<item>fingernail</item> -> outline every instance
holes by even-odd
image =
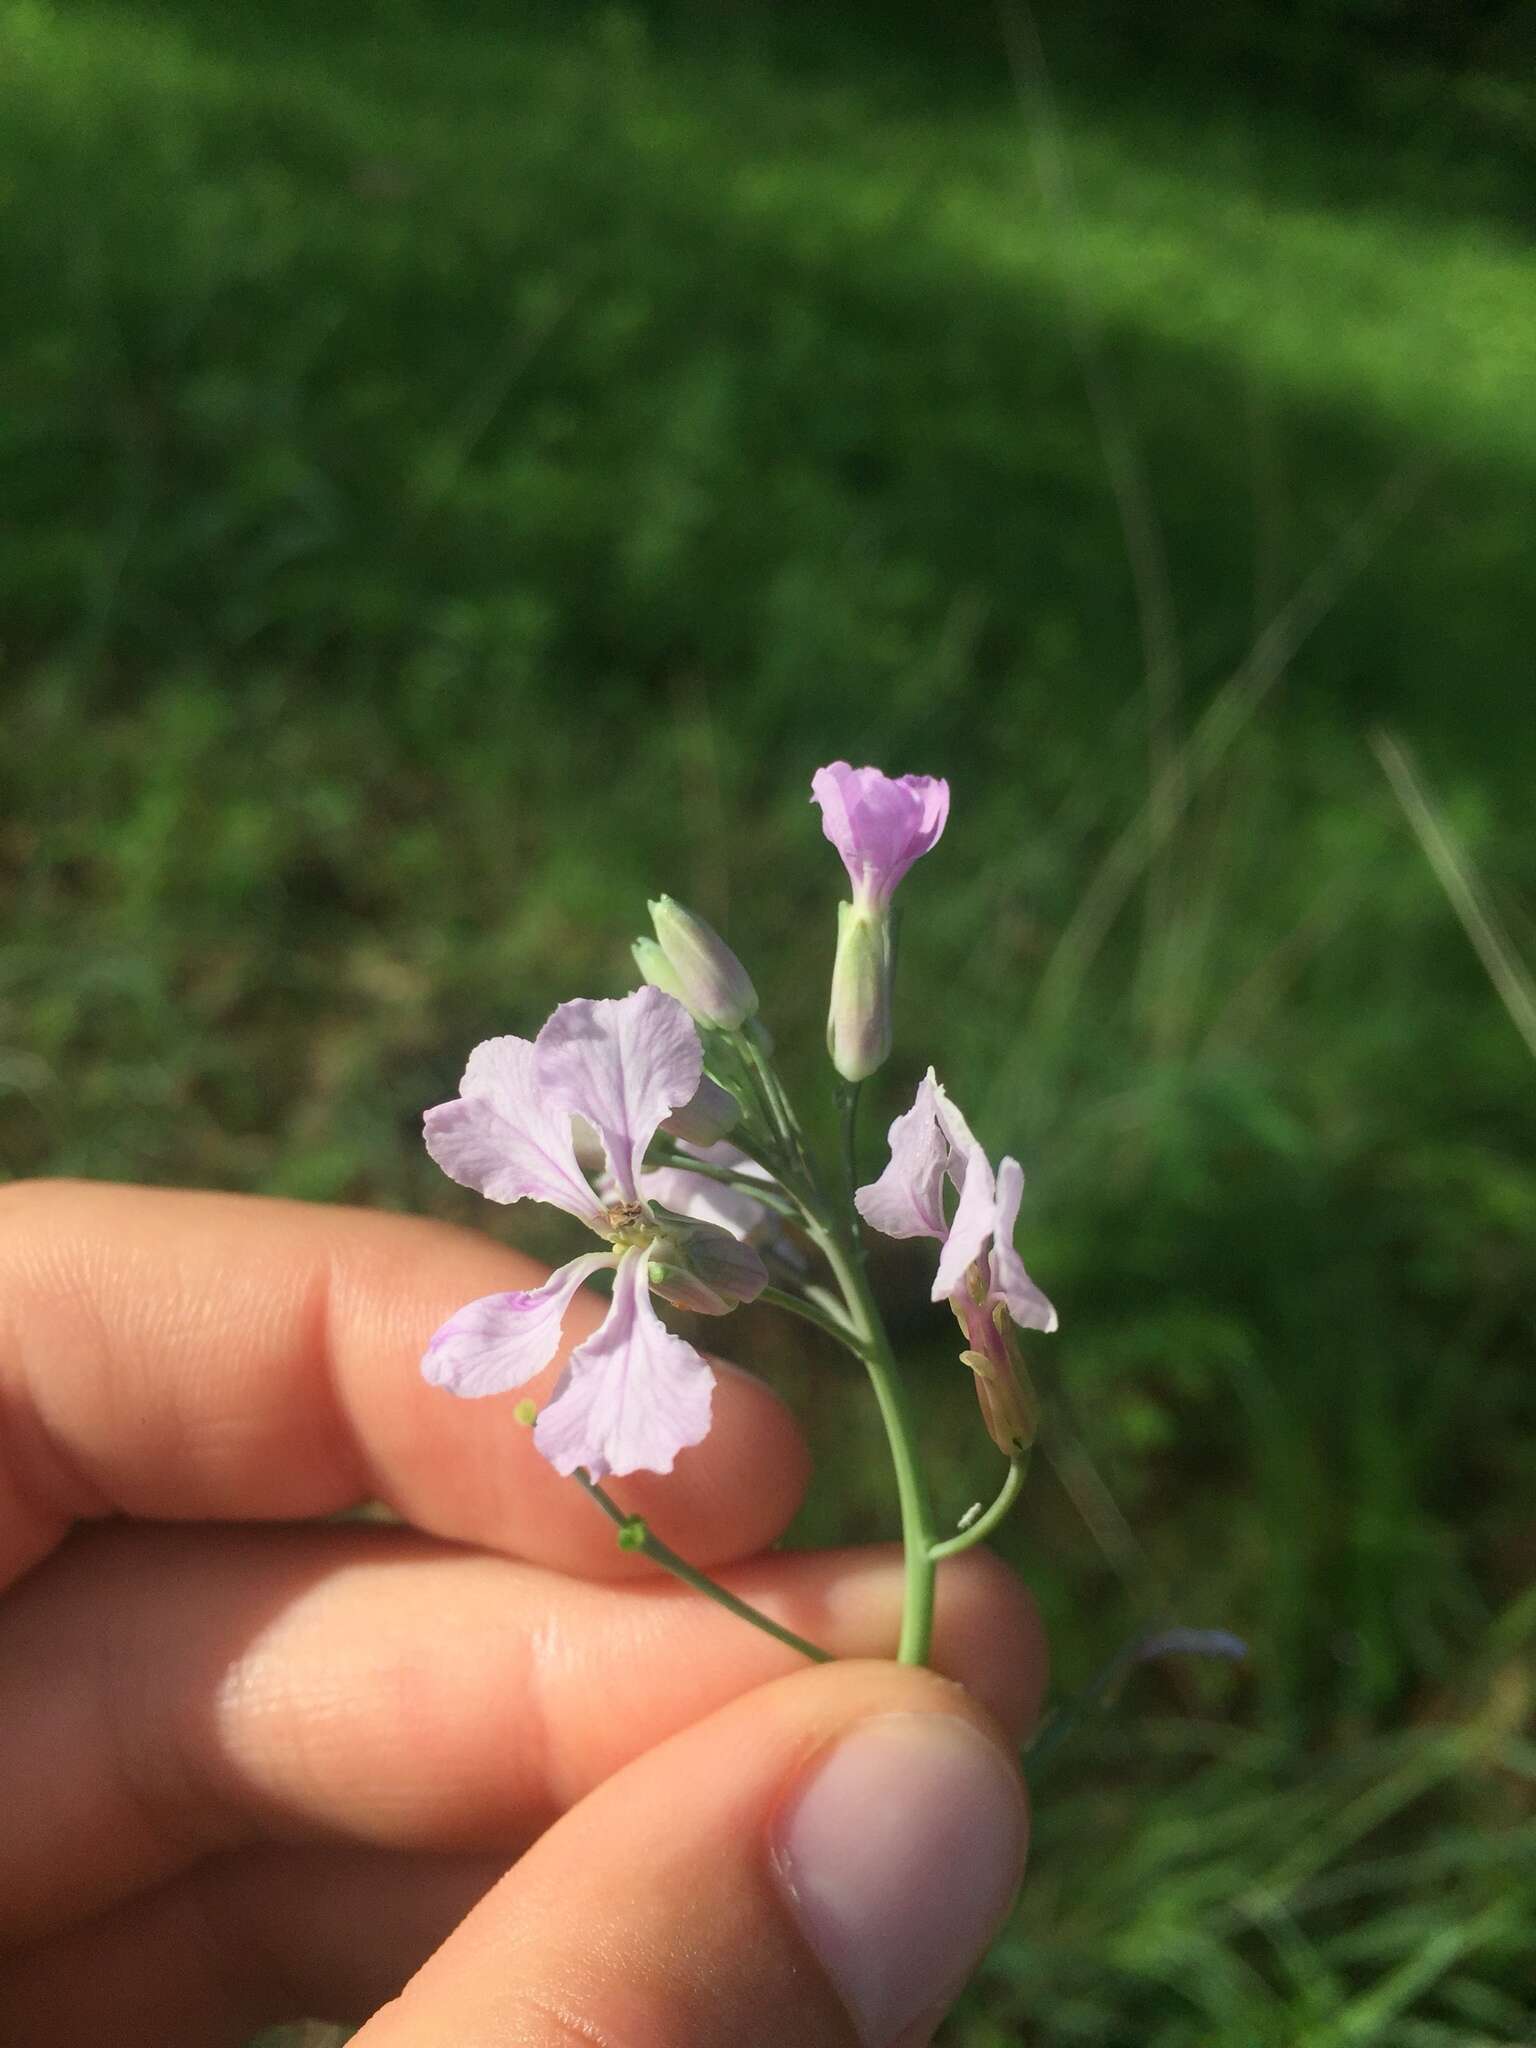
[[[1019,1777],[1010,1760],[975,1725],[953,1714],[884,1715],[863,1722],[814,1759],[778,1813],[774,1865],[803,1932],[849,2009],[868,2048],[892,2048],[922,2039],[921,2025],[957,1993],[1007,1912],[1022,1874],[1027,1837],[1026,1811]]]

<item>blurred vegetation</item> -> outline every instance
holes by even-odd
[[[1526,958],[1532,955],[1529,511],[1536,479],[1536,261],[1523,235],[1535,98],[1518,62],[1522,10],[1344,6],[1238,11],[1225,31],[1153,37],[1135,8],[1021,15],[755,6],[216,5],[0,2],[0,439],[9,511],[0,539],[0,1169],[201,1183],[487,1218],[429,1168],[417,1127],[479,1036],[534,1026],[557,999],[622,988],[645,894],[665,886],[725,925],[754,970],[792,1069],[814,1089],[838,871],[805,800],[810,769],[837,754],[951,776],[953,826],[908,888],[899,1051],[867,1110],[868,1147],[931,1057],[990,1146],[1018,1150],[1032,1174],[1020,1244],[1065,1317],[1034,1355],[1050,1390],[1052,1451],[1005,1546],[1040,1588],[1070,1688],[1148,1617],[1231,1625],[1255,1645],[1248,1673],[1146,1672],[1041,1789],[1033,1885],[946,2042],[1228,2047],[1528,2042],[1536,1861],[1531,1681],[1536,1298],[1533,1071],[1366,741],[1378,724],[1402,733]],[[886,1530],[887,1493],[865,1403],[838,1366],[751,1314],[737,1346],[788,1387],[836,1459],[796,1533],[806,1541]],[[921,1269],[893,1251],[886,1276],[923,1383],[942,1494],[957,1512],[994,1477]]]

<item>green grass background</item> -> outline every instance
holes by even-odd
[[[1532,1741],[1536,1078],[1366,744],[1381,724],[1405,737],[1529,958],[1535,897],[1530,542],[1536,471],[1536,263],[1525,230],[1534,101],[1516,70],[1434,66],[1314,21],[1297,66],[1045,12],[1049,89],[1018,17],[1011,68],[990,16],[732,6],[130,5],[0,0],[0,692],[0,1170],[208,1184],[486,1219],[424,1160],[417,1122],[489,1031],[531,1030],[559,998],[622,989],[645,895],[666,887],[726,927],[754,971],[796,1083],[813,1099],[839,872],[805,799],[812,767],[838,755],[951,777],[953,824],[907,888],[898,1051],[867,1109],[869,1146],[932,1059],[992,1148],[1018,1150],[1032,1178],[1020,1243],[1064,1318],[1032,1351],[1050,1397],[1050,1451],[1003,1546],[1039,1588],[1070,1689],[1149,1617],[1229,1625],[1254,1644],[1246,1672],[1148,1671],[1042,1786],[1028,1896],[945,2037],[948,2048],[1530,2043],[1536,1748]],[[871,1415],[840,1367],[748,1314],[736,1347],[789,1388],[829,1456],[796,1538],[874,1536],[892,1520]],[[940,1493],[957,1513],[996,1476],[917,1259],[889,1254],[883,1274],[920,1381]]]

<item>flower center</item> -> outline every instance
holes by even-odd
[[[617,1247],[649,1246],[657,1235],[656,1226],[643,1204],[637,1201],[620,1200],[610,1204],[604,1213],[604,1232]]]

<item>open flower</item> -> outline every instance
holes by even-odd
[[[840,854],[852,885],[855,911],[885,915],[895,889],[917,859],[932,849],[943,833],[949,809],[949,787],[944,779],[911,775],[893,779],[874,767],[854,768],[840,760],[816,771],[812,781],[812,800],[821,808],[824,834]]]
[[[839,851],[852,885],[852,901],[840,905],[827,1034],[831,1061],[845,1080],[856,1084],[877,1070],[889,1054],[892,1039],[891,996],[893,953],[890,907],[894,891],[913,863],[936,844],[948,818],[949,790],[944,780],[920,776],[888,777],[874,767],[855,769],[843,761],[819,769],[812,779],[812,799],[821,808],[824,834]]]
[[[911,1106],[890,1128],[891,1159],[880,1179],[857,1190],[858,1211],[873,1228],[893,1238],[934,1237],[942,1246],[931,1298],[949,1301],[968,1341],[964,1361],[974,1370],[987,1427],[1002,1450],[1012,1455],[1030,1442],[1034,1425],[1033,1405],[1014,1338],[1015,1327],[1051,1332],[1057,1328],[1057,1312],[1029,1276],[1012,1243],[1025,1178],[1017,1161],[1005,1156],[995,1174],[983,1150],[930,1068]],[[955,1190],[954,1214],[946,1216],[945,1182]]]
[[[534,1430],[537,1448],[565,1475],[584,1467],[594,1479],[641,1470],[669,1472],[678,1452],[701,1441],[709,1429],[714,1373],[696,1349],[663,1327],[651,1302],[652,1289],[704,1312],[720,1313],[760,1292],[767,1275],[752,1249],[715,1224],[655,1210],[639,1186],[644,1155],[661,1122],[696,1098],[703,1076],[698,1032],[681,1004],[650,986],[619,1000],[567,1002],[556,1010],[533,1043],[511,1035],[484,1042],[472,1052],[456,1099],[426,1112],[426,1147],[445,1173],[496,1202],[541,1199],[577,1216],[607,1247],[570,1261],[537,1290],[489,1295],[458,1311],[431,1339],[421,1368],[429,1381],[464,1396],[490,1395],[521,1386],[546,1366],[558,1348],[564,1314],[580,1284],[600,1269],[614,1269],[612,1302],[601,1328],[574,1351]],[[573,1143],[573,1118],[590,1124],[603,1148],[609,1200],[599,1197],[580,1166]]]

